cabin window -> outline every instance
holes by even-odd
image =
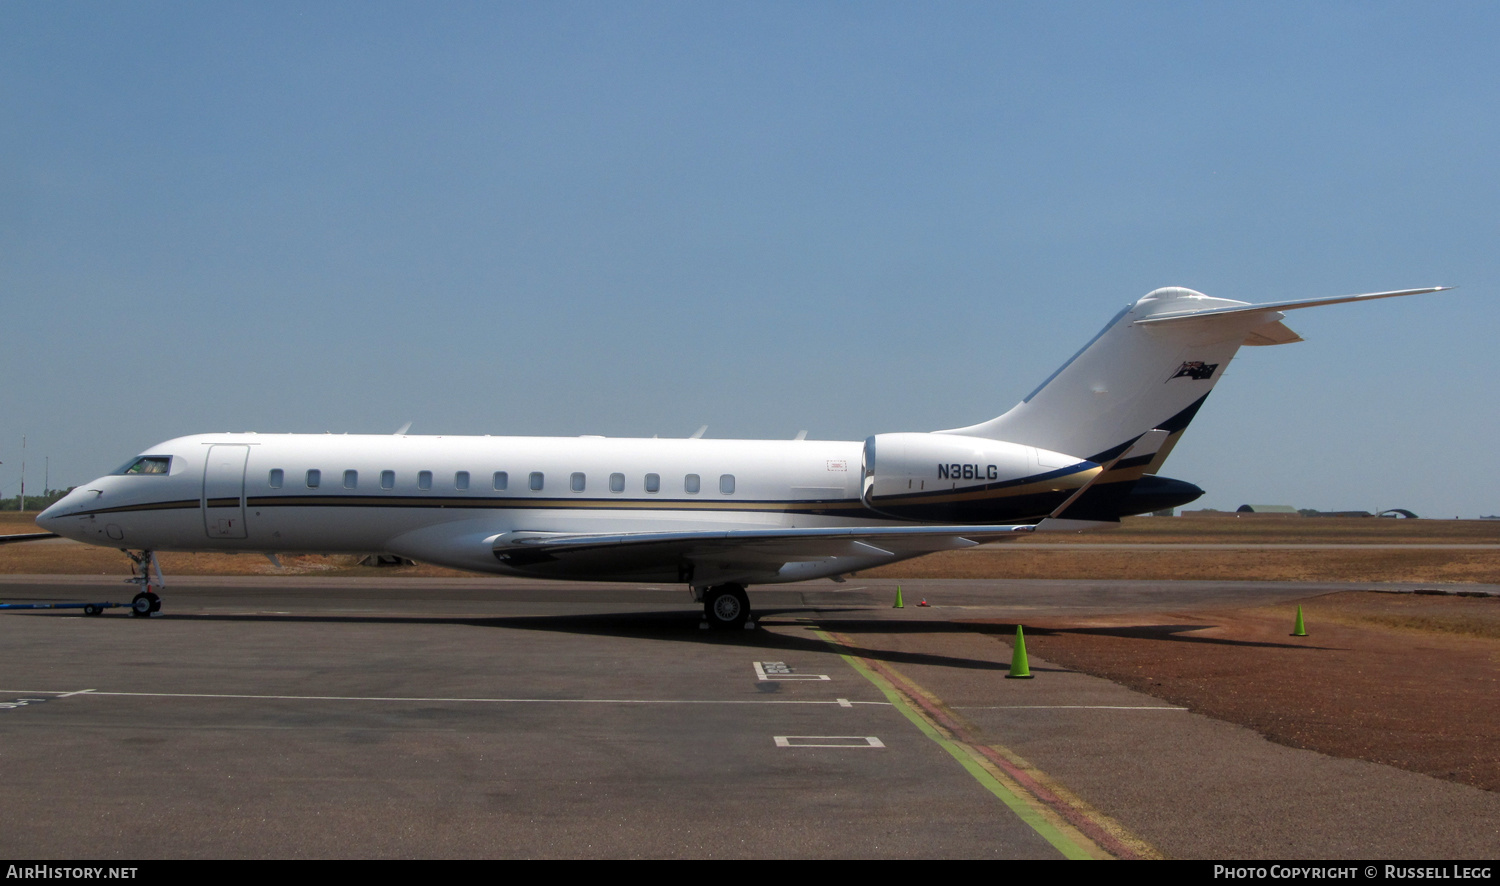
[[[658,493],[660,489],[660,474],[652,473],[645,474],[644,488],[647,493]]]
[[[420,471],[418,475],[418,489],[426,491],[432,489],[432,478],[433,476],[431,471]]]
[[[734,493],[735,489],[735,477],[731,474],[723,474],[719,480],[719,489],[722,494],[729,495]]]
[[[582,492],[585,490],[586,480],[585,474],[581,472],[575,472],[570,475],[570,487],[573,492]]]
[[[542,472],[532,472],[529,477],[529,486],[532,491],[542,491],[544,484],[544,476]]]
[[[355,470],[345,470],[343,477],[343,486],[347,489],[353,489],[357,487],[358,479],[358,472]]]
[[[460,471],[455,474],[455,488],[459,490],[468,490],[470,483],[470,473],[466,471]]]
[[[306,484],[308,488],[318,488],[321,481],[321,471],[317,469],[309,469],[306,474]]]
[[[395,473],[391,470],[383,470],[380,475],[380,486],[382,489],[389,490],[393,489],[395,484]]]
[[[171,456],[145,456],[134,459],[115,473],[127,475],[140,475],[144,474],[163,475],[170,473]]]
[[[685,476],[684,484],[685,492],[689,494],[695,494],[699,493],[701,484],[699,475],[695,474],[689,474]]]
[[[282,488],[284,480],[284,471],[281,469],[272,469],[269,473],[268,483],[270,488],[277,489]]]
[[[492,483],[493,489],[497,491],[503,491],[507,489],[508,483],[508,472],[502,471],[498,471],[493,473]]]
[[[612,493],[623,493],[625,484],[625,478],[623,473],[612,473],[609,478],[609,488]]]

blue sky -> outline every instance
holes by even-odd
[[[0,4],[0,495],[15,495],[24,433],[31,489],[47,456],[54,486],[83,482],[166,437],[215,430],[389,432],[412,420],[414,433],[686,435],[706,423],[711,437],[859,439],[876,432],[954,427],[998,415],[1033,388],[1124,304],[1163,284],[1256,302],[1442,284],[1457,292],[1290,314],[1306,344],[1243,350],[1164,471],[1205,487],[1207,507],[1274,502],[1333,509],[1404,506],[1430,517],[1500,513],[1500,482],[1489,468],[1498,434],[1496,242],[1500,229],[1500,7],[1484,3],[526,3],[34,3]]]

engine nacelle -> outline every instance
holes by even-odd
[[[1099,466],[1071,455],[993,439],[948,434],[896,433],[869,437],[864,448],[863,500],[868,508],[893,516],[939,522],[1005,522],[1041,519],[1092,476]]]

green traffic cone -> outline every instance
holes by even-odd
[[[1019,623],[1016,630],[1013,655],[1009,673],[1005,675],[1007,679],[1030,679],[1034,676],[1030,673],[1022,627]]]
[[[1302,609],[1299,603],[1297,609],[1294,627],[1291,636],[1298,637],[1306,637],[1307,633],[1305,627]]]
[[[899,609],[904,607],[902,596],[902,590],[900,585],[897,586],[896,599],[893,608]]]

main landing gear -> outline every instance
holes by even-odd
[[[132,562],[132,577],[126,581],[135,584],[141,589],[134,597],[131,604],[131,614],[135,617],[151,617],[159,615],[161,604],[161,598],[152,588],[164,589],[164,581],[155,553],[145,549],[138,554],[127,550],[125,552]],[[151,575],[154,571],[154,583]]]
[[[737,584],[725,584],[706,588],[703,593],[704,617],[705,626],[713,628],[732,628],[753,627],[749,603],[744,586]]]

